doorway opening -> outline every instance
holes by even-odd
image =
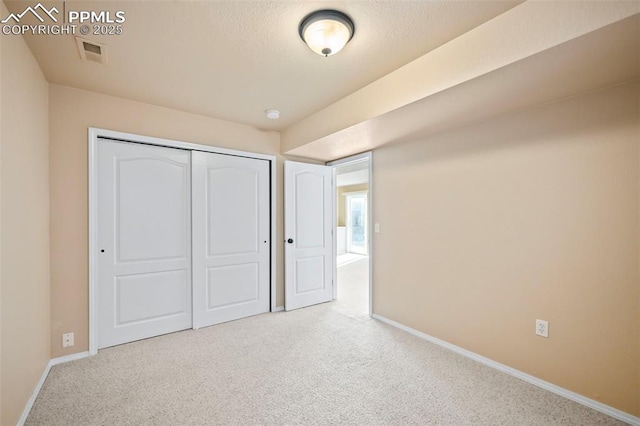
[[[336,215],[334,235],[336,235],[336,292],[335,297],[340,307],[355,315],[370,315],[370,309],[370,198],[370,155],[356,157],[351,162],[348,158],[342,163],[334,165],[334,179],[336,190]]]

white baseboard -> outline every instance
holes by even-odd
[[[22,413],[22,414],[17,423],[17,426],[23,426],[30,412],[41,389],[47,377],[52,366],[50,361],[45,367],[42,375],[37,384]]]
[[[425,340],[488,366],[522,380],[556,394],[605,414],[634,426],[640,426],[640,418],[566,389],[535,377],[523,372],[447,342],[404,325],[377,314],[372,314],[372,318],[397,328]]]
[[[271,311],[274,312],[280,312],[285,310],[284,306],[277,306]]]
[[[27,402],[21,416],[17,422],[17,426],[23,426],[39,394],[50,371],[53,366],[72,361],[88,357],[90,352],[82,352],[52,359],[48,362],[31,396]]]
[[[68,362],[77,360],[89,357],[90,356],[88,351],[84,351],[86,352],[82,352],[69,355],[61,357],[51,359],[50,363],[52,367],[53,366],[61,364]]]

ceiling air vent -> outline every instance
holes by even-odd
[[[84,61],[90,61],[102,64],[107,64],[107,55],[106,46],[103,44],[88,40],[77,37],[76,36],[76,40],[78,47],[81,59]]]

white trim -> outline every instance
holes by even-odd
[[[46,366],[31,396],[27,402],[21,415],[16,425],[19,426],[23,426],[26,421],[29,414],[40,392],[49,373],[52,366],[51,361],[49,361]]]
[[[374,257],[373,248],[374,233],[373,196],[373,151],[367,152],[336,160],[325,163],[334,168],[333,174],[335,183],[335,167],[364,161],[368,161],[368,169],[369,173],[368,180],[368,194],[367,198],[368,202],[368,237],[369,274],[369,316],[373,318],[373,261]],[[336,208],[334,208],[333,219],[333,224],[334,234],[337,227],[337,219]],[[333,279],[334,283],[337,284],[337,262],[334,262]],[[337,238],[334,238],[334,259],[337,259]],[[337,199],[337,186],[334,184],[333,195],[334,203]],[[334,300],[337,296],[337,285],[334,285]]]
[[[331,161],[326,163],[329,166],[335,167],[336,166],[341,166],[369,159],[370,161],[372,156],[372,152],[370,151],[351,156]]]
[[[276,243],[277,234],[276,201],[276,192],[277,188],[276,181],[276,163],[275,158],[270,161],[271,197],[270,195],[271,209],[271,221],[270,225],[271,229],[270,237],[271,249],[270,255],[271,263],[271,279],[270,296],[271,302],[270,304],[271,312],[278,312],[276,291],[276,256],[277,252]],[[285,307],[281,307],[283,311]]]
[[[89,351],[84,351],[86,352],[82,352],[69,355],[55,358],[51,359],[50,363],[52,367],[53,366],[65,363],[82,359],[89,357],[90,355]]]
[[[168,139],[159,138],[141,135],[96,128],[89,128],[89,135],[94,135],[98,137],[114,139],[121,141],[146,144],[174,148],[207,152],[238,156],[272,161],[276,161],[276,156],[272,155],[255,153],[216,147],[214,146],[191,143]]]
[[[272,312],[281,312],[285,310],[285,307],[283,306],[277,306],[273,308],[272,307]]]
[[[271,192],[270,196],[271,212],[271,251],[270,264],[271,272],[270,277],[271,311],[275,313],[276,305],[276,268],[277,262],[276,239],[276,195],[276,156],[222,148],[167,139],[158,138],[97,128],[88,128],[89,213],[89,350],[89,355],[96,355],[98,350],[97,297],[96,287],[98,282],[97,273],[97,243],[98,239],[97,218],[98,213],[97,200],[98,183],[97,178],[97,148],[98,138],[107,138],[120,141],[166,147],[195,151],[207,152],[258,159],[269,161],[270,165]]]
[[[89,180],[88,184],[89,216],[88,224],[89,232],[88,256],[89,262],[89,352],[92,356],[97,354],[98,346],[97,338],[98,334],[97,328],[98,326],[95,307],[97,303],[96,296],[96,287],[98,282],[97,253],[98,230],[97,226],[98,206],[97,202],[98,186],[98,167],[97,142],[99,134],[99,129],[89,128],[88,131],[89,142],[88,153],[88,166]]]
[[[373,152],[368,152],[367,154],[369,158],[369,177],[368,188],[369,192],[368,197],[368,214],[369,238],[368,242],[369,246],[368,248],[369,264],[369,316],[373,316],[373,285],[374,281],[373,266],[374,253],[373,252],[374,228],[373,195],[374,184],[373,179]]]
[[[47,363],[41,376],[24,408],[22,413],[17,423],[17,426],[23,426],[26,421],[35,402],[39,394],[50,371],[53,366],[76,360],[89,357],[89,351],[85,352],[82,352],[52,359]]]
[[[377,314],[373,314],[372,318],[397,328],[415,336],[478,362],[553,393],[632,425],[636,426],[640,426],[640,418],[584,396],[533,376],[470,351],[419,331],[399,323]]]
[[[332,167],[332,198],[334,205],[332,209],[332,230],[333,242],[332,240],[333,248],[333,259],[334,264],[332,270],[333,301],[337,299],[337,267],[337,242],[338,238],[337,229],[338,217],[337,215],[338,193],[336,167]],[[327,165],[331,165],[328,162]]]

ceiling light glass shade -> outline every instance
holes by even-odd
[[[300,25],[299,30],[300,36],[313,51],[324,56],[330,56],[340,51],[354,35],[355,28],[351,19],[343,13],[333,10],[320,10],[313,13],[304,18]]]

